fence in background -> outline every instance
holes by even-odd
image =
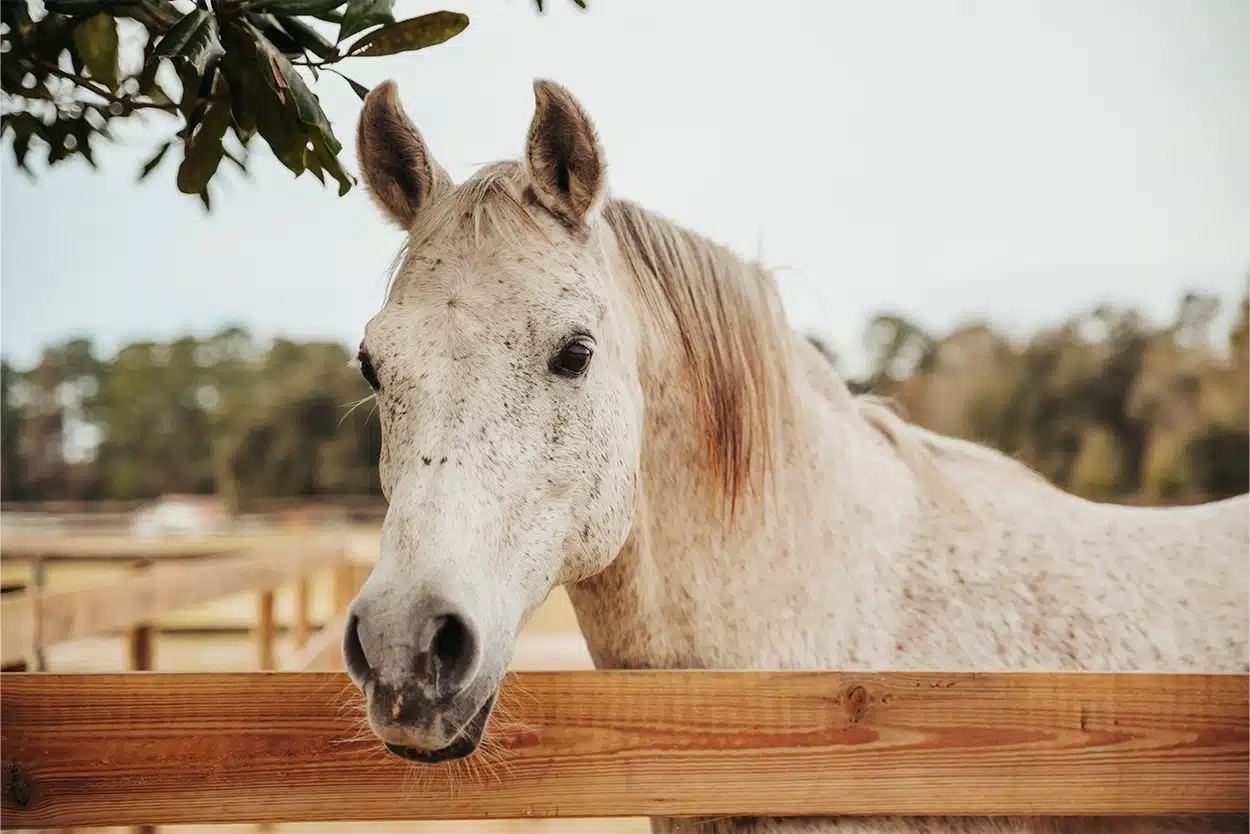
[[[0,666],[20,664],[37,671],[42,669],[45,648],[94,636],[125,632],[131,670],[150,670],[154,624],[163,616],[207,602],[245,592],[257,593],[256,635],[258,668],[273,669],[279,665],[275,650],[274,591],[292,582],[296,589],[295,645],[299,651],[312,639],[319,647],[341,634],[342,620],[334,619],[332,633],[312,636],[309,614],[310,576],[321,570],[333,570],[335,611],[345,611],[361,580],[359,567],[353,564],[342,532],[263,535],[259,536],[145,541],[122,537],[6,537],[0,550],[6,560],[30,560],[32,582],[23,590],[7,593],[0,600]],[[93,587],[59,591],[45,586],[41,577],[44,564],[55,561],[118,561],[134,565],[134,575],[108,581]],[[324,662],[329,653],[322,651],[306,656],[314,663]]]

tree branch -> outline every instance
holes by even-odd
[[[172,103],[168,104],[135,101],[132,97],[118,97],[105,88],[93,81],[74,74],[66,72],[57,67],[42,61],[37,61],[39,68],[51,75],[63,78],[72,82],[77,86],[112,103],[117,104],[130,111],[145,109],[154,109],[169,112],[177,112],[177,105]]]

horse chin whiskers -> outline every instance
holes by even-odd
[[[375,733],[389,752],[401,758],[424,764],[434,764],[466,758],[476,752],[486,737],[486,730],[498,692],[489,697],[451,736],[449,741],[431,746],[425,738],[417,742],[405,737],[412,728],[394,727],[374,728]],[[431,722],[447,726],[447,720],[445,715],[438,715]],[[396,729],[401,730],[399,734],[392,733]]]

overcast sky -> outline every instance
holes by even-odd
[[[1185,287],[1238,296],[1250,271],[1250,24],[1245,0],[1035,0],[737,3],[687,0],[592,0],[584,13],[569,0],[548,0],[544,16],[527,0],[432,3],[396,0],[399,17],[444,8],[468,12],[472,25],[452,42],[417,54],[349,61],[344,69],[368,86],[391,77],[438,159],[458,181],[487,161],[519,155],[532,110],[532,79],[547,76],[571,88],[596,120],[609,162],[611,189],[778,268],[793,325],[826,333],[843,351],[854,351],[870,314],[891,308],[939,329],[981,314],[1019,331],[1102,301],[1131,302],[1164,319]],[[98,148],[98,172],[79,161],[30,181],[13,167],[7,139],[0,182],[0,350],[23,366],[48,342],[87,333],[108,351],[131,339],[202,333],[236,321],[262,335],[331,338],[353,345],[382,298],[386,268],[401,240],[358,189],[342,199],[307,175],[294,180],[257,138],[250,182],[234,174],[217,192],[213,216],[173,187],[174,155],[143,185],[134,184],[136,169],[171,128],[153,118],[148,128],[127,131],[125,145]],[[325,75],[315,88],[344,145],[343,161],[355,172],[353,133],[360,102],[339,79]]]

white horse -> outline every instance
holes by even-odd
[[[635,205],[606,196],[605,156],[589,117],[565,89],[541,80],[522,161],[490,164],[458,187],[434,160],[388,81],[367,96],[358,128],[358,153],[364,180],[383,213],[409,233],[386,303],[366,328],[360,351],[362,371],[375,390],[383,435],[379,474],[389,502],[377,565],[352,606],[344,647],[347,669],[366,696],[371,730],[397,755],[429,763],[471,754],[481,739],[521,627],[556,585],[566,585],[596,666],[606,668],[1247,671],[1249,506],[1246,497],[1185,509],[1139,509],[1091,503],[1058,490],[1021,464],[985,448],[918,429],[872,400],[854,397],[814,347],[788,327],[769,272]],[[1207,830],[1242,819],[1074,820],[898,818],[654,820],[656,830],[871,831]],[[726,175],[757,175],[759,164]]]

